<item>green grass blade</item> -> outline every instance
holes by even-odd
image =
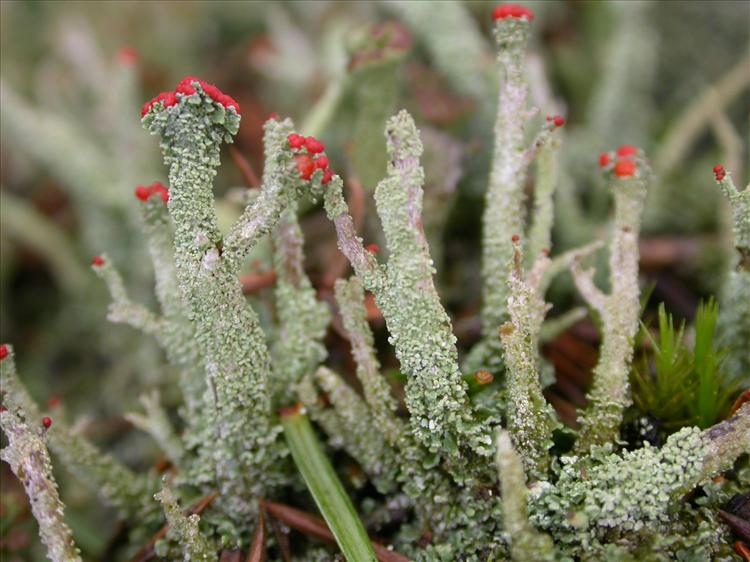
[[[349,562],[376,562],[376,557],[369,538],[349,498],[320,445],[308,418],[302,413],[300,408],[291,408],[282,412],[281,420],[287,442],[295,462],[305,481],[318,507],[334,536],[343,554]]]

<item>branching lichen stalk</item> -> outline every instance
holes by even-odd
[[[169,528],[169,536],[174,538],[181,547],[184,561],[189,562],[195,561],[204,562],[216,561],[217,557],[214,549],[199,528],[200,515],[194,514],[186,516],[180,506],[165,476],[163,480],[162,490],[154,496],[163,506]]]
[[[380,427],[359,395],[334,372],[322,366],[314,374],[315,381],[326,394],[338,416],[343,433],[340,437],[348,451],[361,465],[381,493],[387,493],[395,490],[397,468],[396,457],[392,448],[386,441]]]
[[[165,411],[160,403],[160,393],[156,390],[149,394],[140,395],[140,401],[144,409],[144,414],[136,413],[125,414],[125,418],[135,426],[152,436],[168,459],[176,466],[180,466],[180,462],[184,454],[184,448],[182,442],[176,433]]]
[[[277,276],[275,291],[276,308],[279,326],[276,343],[273,348],[275,375],[271,382],[271,390],[279,403],[287,403],[292,397],[293,387],[304,375],[314,371],[327,355],[323,342],[330,320],[330,314],[327,304],[318,300],[313,286],[303,267],[303,248],[304,240],[297,218],[297,206],[293,203],[283,212],[274,236],[274,266]]]
[[[558,425],[554,411],[543,396],[539,374],[538,335],[545,316],[550,307],[545,301],[541,286],[544,278],[544,272],[551,261],[544,252],[540,254],[527,276],[523,272],[520,244],[517,240],[515,263],[508,280],[511,294],[508,300],[509,321],[502,325],[499,331],[507,367],[506,384],[508,394],[507,413],[507,422],[514,448],[523,460],[525,472],[531,477],[545,479],[550,462],[548,451],[552,445],[552,430]]]
[[[86,439],[66,426],[62,421],[58,420],[47,431],[48,445],[65,466],[85,483],[94,489],[124,517],[142,519],[152,506],[151,498],[155,484],[151,477],[138,475],[114,458],[100,451]],[[15,367],[12,346],[6,346],[10,354],[0,361],[0,385],[2,389],[4,406],[10,410],[22,410],[28,418],[42,420],[42,413],[18,378]]]
[[[602,342],[599,359],[594,371],[593,386],[588,395],[589,405],[579,418],[581,426],[577,444],[577,451],[585,452],[593,445],[602,445],[616,440],[624,410],[631,403],[628,379],[633,352],[634,338],[637,332],[640,309],[640,291],[638,283],[638,238],[646,189],[645,180],[646,170],[641,170],[637,176],[622,178],[613,177],[611,181],[615,199],[615,211],[614,230],[609,248],[610,294],[605,294],[593,284],[593,270],[584,271],[578,261],[572,268],[574,279],[579,290],[590,306],[599,314],[602,324]]]
[[[272,465],[279,457],[278,447],[274,445],[280,429],[272,424],[268,379],[271,367],[267,344],[256,314],[245,302],[237,276],[238,267],[247,250],[260,235],[270,231],[281,213],[284,190],[280,173],[263,186],[260,196],[241,218],[224,244],[218,228],[211,186],[219,163],[220,143],[230,141],[239,126],[239,116],[233,106],[227,107],[211,99],[197,80],[191,82],[192,94],[176,93],[176,104],[167,107],[157,102],[144,116],[144,124],[152,133],[162,135],[161,145],[170,180],[169,210],[175,226],[175,262],[182,298],[196,327],[196,342],[203,356],[208,388],[204,407],[211,426],[205,431],[196,466],[204,475],[195,475],[198,480],[217,480],[222,494],[221,501],[236,518],[256,511],[255,497],[274,484]],[[294,165],[290,153],[284,153],[282,140],[276,139],[274,155],[269,160],[284,159],[289,169]],[[266,129],[277,130],[290,126],[270,119]]]
[[[52,473],[52,465],[44,440],[23,421],[20,411],[5,410],[0,413],[0,425],[8,440],[8,444],[0,453],[0,458],[9,464],[13,472],[23,485],[29,500],[32,512],[39,525],[39,533],[42,543],[47,547],[47,557],[54,562],[80,562],[81,558],[70,529],[64,519],[64,506],[59,496],[57,484]]]
[[[722,346],[726,349],[726,356],[724,360],[724,367],[729,377],[737,381],[747,379],[750,369],[750,352],[747,347],[750,340],[750,185],[741,191],[735,187],[731,174],[726,172],[721,168],[723,176],[717,174],[718,183],[730,203],[733,213],[733,232],[735,252],[732,269],[722,286],[720,315],[717,328],[720,336]]]
[[[432,277],[434,273],[421,222],[421,207],[423,172],[418,162],[422,149],[417,130],[409,114],[403,111],[388,121],[386,129],[389,156],[388,177],[379,184],[375,197],[391,257],[387,266],[378,266],[374,256],[365,250],[357,237],[343,197],[340,181],[332,181],[325,193],[326,210],[336,227],[340,249],[346,255],[365,288],[373,292],[386,321],[402,370],[407,375],[406,400],[411,416],[412,431],[418,441],[434,453],[443,454],[453,464],[454,476],[460,478],[468,476],[466,463],[459,460],[463,451],[486,456],[491,450],[491,439],[488,433],[473,420],[465,383],[458,368],[456,342],[449,319],[440,302]]]
[[[373,334],[367,321],[364,303],[365,294],[359,279],[355,276],[347,281],[342,279],[338,280],[335,285],[335,294],[344,327],[348,334],[353,356],[357,366],[356,374],[362,385],[365,399],[378,427],[392,446],[396,445],[407,429],[403,423],[396,415],[397,403],[391,392],[390,386],[380,371],[380,365],[375,354]]]
[[[491,172],[486,196],[483,220],[482,276],[484,281],[482,315],[482,328],[485,338],[494,338],[495,331],[506,320],[507,300],[509,295],[506,276],[513,258],[512,234],[523,235],[524,221],[524,185],[527,170],[524,164],[525,144],[524,131],[529,115],[527,106],[529,93],[524,62],[529,35],[530,23],[524,18],[508,18],[495,23],[495,36],[498,48],[498,62],[501,78],[495,127],[495,141]]]

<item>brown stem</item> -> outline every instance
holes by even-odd
[[[242,285],[242,290],[244,295],[252,294],[272,285],[275,283],[277,275],[274,270],[269,270],[269,271],[257,273],[250,273],[240,276],[240,281]]]
[[[267,541],[267,534],[265,524],[265,518],[263,510],[260,510],[255,531],[246,562],[265,562],[267,555],[266,543]]]
[[[255,172],[251,164],[242,154],[236,146],[230,144],[229,151],[231,156],[235,164],[238,168],[243,178],[245,185],[249,188],[258,188],[261,186],[261,182]]]
[[[290,527],[307,535],[331,543],[335,543],[335,538],[323,519],[283,504],[261,500],[261,506],[271,515]],[[379,562],[409,562],[408,558],[373,541],[372,545]]]

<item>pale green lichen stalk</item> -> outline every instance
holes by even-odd
[[[496,22],[494,31],[498,49],[498,62],[501,78],[494,134],[494,151],[483,216],[482,251],[483,302],[482,313],[482,328],[484,336],[494,338],[495,331],[506,319],[506,310],[508,296],[507,273],[513,258],[512,235],[521,235],[524,231],[524,184],[527,170],[524,164],[524,156],[526,152],[525,127],[530,115],[528,104],[529,89],[525,74],[525,59],[531,24],[524,18],[508,18]]]
[[[541,158],[535,193],[535,217],[529,235],[529,250],[534,252],[532,259],[544,248],[548,249],[553,217],[551,210],[552,197],[557,184],[555,147],[548,149],[554,130],[565,121],[556,115],[557,122],[550,117],[529,146],[526,139],[526,127],[537,111],[528,107],[529,93],[525,62],[530,31],[529,18],[512,17],[496,20],[494,31],[498,50],[497,61],[500,74],[500,86],[494,132],[494,150],[482,221],[482,272],[483,286],[481,318],[483,338],[466,359],[469,370],[488,369],[497,375],[503,370],[502,355],[495,333],[498,327],[507,320],[509,289],[507,282],[507,273],[512,263],[514,250],[511,241],[511,236],[524,234],[526,221],[525,196],[524,190],[529,166],[541,151]]]
[[[733,231],[735,254],[733,258],[733,266],[722,288],[720,313],[718,327],[722,346],[727,350],[723,365],[728,375],[738,381],[748,377],[750,370],[750,352],[747,347],[750,340],[750,185],[741,191],[736,188],[731,175],[721,169],[724,176],[717,174],[718,183],[730,203],[733,213]]]
[[[161,405],[159,392],[156,390],[148,394],[141,395],[139,400],[144,410],[143,414],[134,412],[128,413],[124,416],[131,424],[152,436],[166,456],[175,466],[180,466],[180,462],[185,452],[182,441],[176,433],[168,417],[167,413]]]
[[[362,386],[365,399],[379,429],[390,444],[394,447],[408,430],[403,422],[396,415],[397,405],[388,383],[381,373],[379,363],[375,353],[374,338],[366,317],[366,310],[364,305],[365,293],[357,276],[348,280],[338,279],[335,285],[335,295],[344,327],[348,334],[353,356],[357,366],[356,374]]]
[[[581,427],[578,438],[577,450],[584,453],[593,445],[601,445],[615,441],[618,436],[624,410],[631,402],[628,380],[640,310],[640,291],[638,281],[638,264],[639,258],[638,239],[646,190],[647,169],[645,162],[639,160],[637,175],[629,177],[612,177],[610,183],[614,192],[615,206],[614,229],[609,247],[609,271],[610,293],[604,294],[593,282],[594,270],[584,270],[579,261],[571,268],[577,288],[588,304],[600,317],[602,325],[602,342],[598,362],[593,374],[593,386],[588,395],[589,405],[579,417]]]
[[[335,423],[339,431],[331,435],[334,445],[340,444],[356,459],[381,493],[391,493],[396,487],[397,464],[395,452],[386,441],[380,428],[363,399],[334,372],[325,367],[320,367],[312,377],[314,381],[323,391],[333,407],[337,419]],[[320,413],[319,397],[316,392],[312,402],[308,390],[306,406],[309,402],[312,416],[317,421],[316,413]]]
[[[140,207],[155,277],[155,290],[162,314],[157,315],[143,306],[131,301],[120,275],[108,255],[99,256],[93,266],[95,273],[104,280],[112,299],[109,309],[108,319],[112,322],[127,324],[154,337],[165,352],[169,361],[180,373],[180,385],[184,401],[182,417],[189,428],[201,426],[201,406],[206,386],[204,379],[199,349],[195,344],[195,328],[189,319],[188,309],[181,302],[174,260],[174,237],[172,223],[165,204],[160,196],[150,196]]]
[[[279,325],[276,342],[272,349],[276,376],[270,381],[273,393],[279,403],[286,403],[293,399],[293,386],[305,375],[314,371],[327,355],[323,342],[330,320],[330,313],[326,304],[317,299],[316,292],[304,270],[303,263],[303,248],[304,240],[297,218],[297,207],[295,203],[283,212],[274,236],[274,267],[277,279],[275,290],[276,309]]]
[[[182,301],[180,294],[174,256],[174,229],[166,205],[160,196],[152,196],[141,205],[141,213],[155,277],[155,293],[161,309],[162,324],[160,338],[169,362],[179,370],[179,380],[184,402],[182,417],[189,429],[201,424],[201,406],[206,386],[199,346],[195,345],[195,325],[189,320],[189,310]]]
[[[200,481],[218,481],[222,495],[220,501],[235,518],[255,512],[256,495],[273,486],[278,478],[273,468],[281,453],[275,441],[280,429],[272,423],[268,378],[272,375],[269,351],[257,315],[245,302],[237,276],[243,258],[260,236],[271,231],[297,184],[284,181],[295,165],[291,153],[283,147],[284,132],[291,124],[270,120],[266,125],[267,161],[275,171],[264,185],[258,198],[247,209],[224,241],[218,227],[211,184],[219,164],[219,149],[222,142],[229,142],[239,126],[239,116],[233,107],[228,108],[214,101],[206,94],[198,81],[194,81],[192,95],[176,94],[179,102],[169,108],[157,103],[144,117],[144,124],[152,133],[162,135],[161,145],[170,180],[169,210],[175,226],[175,262],[182,298],[196,327],[195,345],[200,347],[209,391],[203,404],[204,416],[212,422],[203,430],[195,476]]]
[[[386,129],[389,156],[388,177],[377,186],[375,197],[390,255],[388,265],[379,265],[373,255],[365,250],[357,237],[343,197],[340,179],[334,178],[325,193],[326,212],[336,226],[339,247],[349,260],[365,288],[372,291],[385,319],[402,370],[407,376],[406,401],[415,438],[433,453],[444,455],[452,465],[453,475],[461,479],[470,473],[465,462],[460,461],[461,451],[485,456],[491,452],[491,436],[474,421],[465,383],[459,370],[455,337],[448,317],[440,302],[432,277],[434,272],[421,222],[421,208],[423,171],[419,164],[422,147],[414,122],[407,112],[403,111],[389,120]]]
[[[70,529],[64,520],[64,506],[59,496],[57,484],[52,473],[52,466],[43,435],[37,432],[41,430],[41,419],[37,420],[40,430],[36,432],[27,425],[29,420],[24,421],[20,411],[3,410],[0,414],[0,425],[8,440],[8,444],[0,453],[0,458],[9,464],[12,471],[23,485],[30,502],[32,512],[39,525],[39,534],[42,542],[47,549],[47,557],[54,562],[80,562],[81,558]]]
[[[554,411],[543,396],[539,375],[538,337],[545,315],[551,306],[544,301],[544,274],[550,263],[549,257],[544,253],[540,253],[528,275],[523,270],[519,239],[514,242],[516,254],[514,266],[508,280],[511,294],[508,299],[508,311],[511,319],[501,326],[499,332],[503,347],[506,367],[507,407],[507,423],[514,448],[523,460],[525,472],[531,477],[545,479],[550,462],[548,451],[552,445],[552,431],[558,424]]]
[[[47,432],[47,443],[52,451],[74,475],[93,489],[123,517],[142,520],[153,511],[153,503],[151,499],[156,483],[150,475],[136,474],[129,468],[111,456],[101,452],[84,437],[58,419]],[[4,406],[10,410],[22,410],[29,419],[42,419],[42,413],[17,376],[12,347],[6,346],[9,352],[8,356],[0,361],[0,387],[2,391]]]
[[[528,232],[528,240],[526,244],[526,268],[530,267],[538,255],[544,251],[549,251],[552,246],[551,236],[554,217],[554,204],[553,197],[558,184],[559,174],[559,161],[560,141],[555,139],[547,143],[539,151],[536,163],[536,180],[534,186],[534,193],[532,219]]]
[[[380,366],[375,355],[373,334],[367,321],[364,303],[365,293],[357,276],[347,280],[338,280],[335,287],[336,301],[352,347],[352,354],[357,365],[357,376],[362,385],[365,399],[377,431],[381,433],[392,450],[396,452],[395,461],[398,466],[398,483],[411,501],[421,522],[431,526],[438,542],[449,541],[450,528],[463,524],[459,517],[449,522],[447,514],[451,506],[458,500],[447,476],[436,465],[437,457],[430,453],[416,442],[407,424],[397,416],[397,405],[386,380],[380,372]]]
[[[524,472],[522,460],[513,448],[508,432],[501,430],[498,434],[496,444],[497,451],[496,456],[502,497],[503,513],[503,531],[507,541],[510,545],[511,558],[518,562],[552,560],[557,560],[551,538],[547,535],[538,532],[530,523],[528,518],[526,478]]]
[[[201,562],[209,562],[217,560],[216,551],[199,529],[200,516],[196,514],[188,515],[184,514],[165,476],[162,482],[162,491],[155,495],[155,499],[160,502],[163,506],[168,526],[169,526],[168,537],[174,539],[179,545],[182,552],[182,559],[186,562],[196,561]]]

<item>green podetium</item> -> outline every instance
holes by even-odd
[[[237,273],[246,254],[262,235],[269,233],[278,221],[282,211],[299,193],[300,180],[295,173],[295,161],[285,142],[292,123],[269,120],[266,125],[267,174],[259,197],[246,210],[224,239],[219,231],[211,188],[220,161],[218,152],[222,143],[231,141],[239,126],[238,104],[210,85],[189,76],[178,85],[176,92],[161,95],[144,107],[143,125],[153,134],[160,135],[164,160],[169,172],[170,190],[168,208],[174,224],[175,267],[182,299],[195,325],[195,343],[200,349],[209,393],[205,393],[203,407],[207,423],[199,444],[196,480],[209,482],[216,477],[221,495],[219,505],[235,518],[251,515],[257,511],[257,497],[276,485],[282,477],[274,467],[283,454],[277,440],[280,429],[272,420],[269,378],[273,373],[267,344],[256,314],[244,299]]]
[[[12,411],[4,408],[0,413],[0,425],[8,440],[8,444],[0,453],[0,458],[10,465],[12,471],[23,484],[30,501],[32,512],[39,525],[39,532],[42,543],[47,547],[48,558],[54,562],[80,562],[81,558],[70,529],[64,521],[64,506],[60,499],[57,484],[52,473],[52,465],[44,439],[46,429],[40,434],[29,427],[22,418],[20,410]]]
[[[750,372],[750,353],[747,348],[747,343],[750,339],[750,185],[741,190],[737,189],[730,174],[720,165],[714,168],[715,179],[730,203],[733,213],[733,230],[735,254],[733,261],[733,268],[726,279],[722,288],[720,302],[720,314],[717,328],[721,345],[727,350],[724,367],[728,375],[737,382],[746,381]]]
[[[406,399],[414,438],[431,452],[445,458],[454,477],[460,480],[470,478],[475,465],[465,462],[464,455],[484,457],[492,453],[492,440],[489,432],[474,420],[465,382],[459,369],[455,337],[452,332],[451,322],[441,304],[432,277],[434,272],[421,222],[422,185],[424,173],[419,163],[422,147],[418,132],[410,115],[404,110],[388,121],[386,132],[389,160],[387,177],[377,186],[375,197],[390,255],[387,265],[379,265],[373,255],[366,251],[356,233],[343,196],[341,180],[335,177],[325,192],[325,209],[336,228],[340,249],[345,254],[365,288],[372,291],[383,314],[402,370],[407,376]]]
[[[579,418],[581,425],[576,449],[584,454],[593,445],[602,445],[613,442],[617,439],[625,408],[631,404],[630,389],[628,383],[635,337],[638,329],[640,306],[640,291],[638,283],[638,241],[649,170],[635,147],[623,146],[618,151],[618,159],[610,173],[610,181],[615,201],[614,228],[609,247],[609,264],[610,294],[604,294],[593,282],[594,270],[583,270],[579,259],[571,268],[576,286],[590,307],[598,313],[602,323],[602,344],[597,365],[594,370],[593,387],[588,395],[589,405]]]

